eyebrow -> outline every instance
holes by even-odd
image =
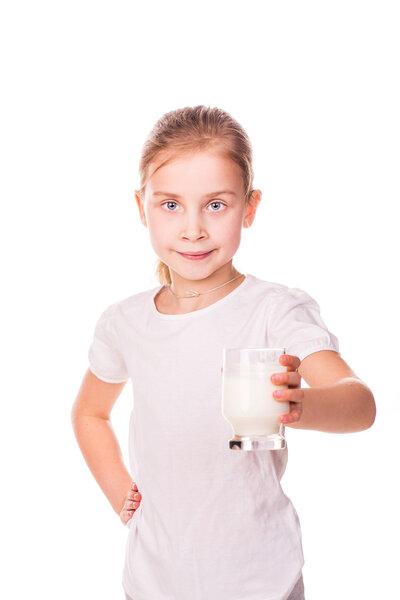
[[[220,190],[222,191],[213,192],[205,195],[204,197],[210,197],[223,194],[230,194],[236,196],[236,193],[230,190]],[[176,198],[180,198],[182,197],[177,194],[172,193],[168,192],[160,191],[156,191],[151,195],[156,196],[160,195],[172,197]]]

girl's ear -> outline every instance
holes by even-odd
[[[262,193],[261,190],[253,190],[250,198],[249,202],[245,208],[245,211],[243,219],[243,227],[250,227],[254,220],[257,208],[261,200]]]
[[[144,207],[139,190],[135,190],[135,197],[136,201],[139,211],[141,221],[144,226],[147,227],[146,215],[145,214]]]

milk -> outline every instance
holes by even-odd
[[[236,436],[257,436],[279,434],[280,425],[279,416],[290,411],[290,403],[273,399],[273,391],[280,389],[287,389],[288,385],[277,385],[272,383],[270,379],[273,373],[286,372],[286,366],[265,362],[250,364],[232,364],[225,368],[223,375],[222,404],[222,414],[232,426]]]

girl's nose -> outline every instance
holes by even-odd
[[[188,222],[183,226],[182,231],[182,236],[188,239],[194,240],[201,239],[205,236],[205,230],[203,224],[199,221],[191,220],[193,221]]]

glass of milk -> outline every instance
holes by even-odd
[[[273,450],[285,448],[284,426],[279,420],[279,416],[290,411],[290,402],[277,401],[273,396],[273,391],[280,389],[287,389],[288,385],[276,385],[271,382],[271,375],[275,373],[286,372],[287,368],[279,363],[279,357],[287,352],[285,348],[223,348],[222,414],[231,425],[235,435],[229,442],[230,449],[247,450]]]

